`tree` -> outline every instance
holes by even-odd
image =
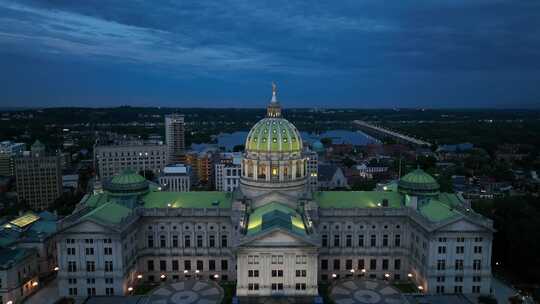
[[[241,144],[239,145],[235,145],[233,148],[233,152],[243,152],[245,148],[245,146]]]
[[[320,139],[321,143],[326,147],[330,147],[328,146],[332,145],[332,138],[329,137],[325,137]]]
[[[349,157],[347,157],[343,159],[342,164],[348,168],[350,168],[356,164],[356,162],[352,159]]]

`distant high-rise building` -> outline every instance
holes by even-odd
[[[170,114],[165,116],[165,128],[166,142],[168,149],[168,163],[176,163],[184,161],[185,157],[185,132],[184,115],[178,114]]]
[[[15,158],[15,172],[17,192],[19,201],[24,202],[33,210],[43,210],[49,208],[54,201],[62,194],[62,183],[61,156],[56,154],[46,154],[45,147],[41,142],[37,141],[31,146],[31,153]]]
[[[17,143],[10,141],[4,141],[0,143],[0,176],[14,176],[14,157],[22,155],[25,148],[25,143]]]

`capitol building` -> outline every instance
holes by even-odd
[[[274,86],[266,116],[253,126],[246,139],[239,188],[234,192],[166,192],[134,172],[127,171],[104,182],[102,187],[82,199],[73,214],[60,221],[57,237],[58,265],[58,288],[61,296],[84,297],[95,295],[127,295],[139,284],[194,280],[236,281],[236,294],[240,300],[252,297],[280,295],[303,298],[317,297],[319,284],[351,279],[394,282],[412,282],[419,292],[429,294],[491,294],[491,251],[494,228],[491,221],[474,212],[467,201],[457,194],[441,192],[435,179],[420,169],[410,172],[380,191],[310,191],[308,185],[308,157],[300,133],[294,125],[282,116],[282,109]]]

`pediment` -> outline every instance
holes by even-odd
[[[436,229],[438,231],[463,232],[481,232],[492,231],[493,229],[486,226],[480,223],[477,223],[466,218],[460,218],[445,224],[441,226]]]
[[[281,228],[276,228],[268,231],[259,233],[253,236],[246,236],[241,242],[240,246],[243,247],[313,247],[317,245],[315,241],[314,241],[306,235],[300,235]]]
[[[95,221],[89,219],[85,219],[85,220],[79,222],[74,224],[74,225],[68,227],[63,230],[63,233],[108,233],[112,232],[110,227],[101,224]]]

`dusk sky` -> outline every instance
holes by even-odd
[[[418,1],[374,0],[334,1],[249,0],[103,1],[54,1],[0,0],[0,107],[37,106],[108,106],[129,105],[187,107],[262,107],[270,100],[272,80],[278,84],[279,98],[285,107],[347,107],[370,108],[406,107],[488,107],[509,108],[540,107],[540,0],[434,0]]]

